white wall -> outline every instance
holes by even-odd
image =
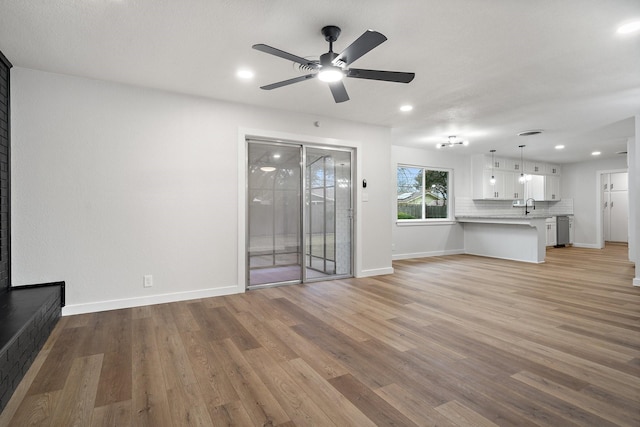
[[[462,224],[458,223],[436,224],[398,225],[396,221],[397,216],[396,167],[400,164],[439,168],[448,168],[453,169],[453,184],[454,194],[450,195],[449,202],[453,201],[455,197],[471,197],[470,173],[471,169],[470,157],[460,152],[464,147],[456,151],[433,151],[397,146],[392,146],[392,187],[390,203],[393,207],[392,218],[393,259],[400,259],[442,255],[464,253],[464,232]]]
[[[244,289],[239,272],[244,266],[238,265],[244,217],[239,212],[239,176],[244,175],[238,158],[241,129],[268,134],[283,133],[299,139],[330,144],[360,145],[358,179],[367,178],[369,201],[358,206],[357,275],[391,272],[391,208],[388,196],[391,192],[390,129],[298,114],[289,113],[20,68],[12,68],[12,272],[14,285],[66,280],[67,306],[62,313],[68,314],[238,292]],[[142,288],[142,275],[153,274],[153,288]],[[321,127],[312,125],[320,119]]]
[[[603,159],[598,159],[586,162],[564,164],[562,167],[561,188],[562,197],[573,198],[574,202],[574,245],[582,247],[599,248],[600,244],[597,234],[598,210],[597,204],[598,194],[598,185],[597,181],[598,171],[615,170],[627,170],[626,156],[620,156],[615,158]]]

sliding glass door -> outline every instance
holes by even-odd
[[[299,283],[302,279],[302,235],[301,231],[302,221],[301,185],[302,173],[301,163],[302,147],[254,142],[248,144],[248,248],[249,286],[255,286],[276,283]]]
[[[314,148],[307,148],[306,153],[306,174],[305,203],[306,209],[305,248],[305,258],[307,278],[321,278],[334,275],[351,275],[351,226],[352,222],[351,189],[351,152]]]
[[[347,150],[307,147],[301,144],[287,144],[262,141],[248,141],[247,188],[248,215],[247,220],[247,250],[248,288],[286,284],[302,283],[307,281],[352,276],[352,220],[351,151]]]

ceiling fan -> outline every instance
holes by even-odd
[[[333,44],[340,35],[341,29],[336,26],[324,26],[321,31],[329,45],[329,51],[319,56],[319,60],[306,59],[272,47],[264,44],[256,44],[252,46],[254,49],[298,63],[303,70],[314,71],[312,73],[260,87],[261,89],[270,90],[314,78],[327,82],[336,103],[348,101],[349,97],[342,81],[343,77],[347,77],[365,79],[404,83],[409,83],[415,78],[415,73],[348,68],[346,67],[388,39],[377,31],[367,30],[349,46],[339,54],[333,52]]]

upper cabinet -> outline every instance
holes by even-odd
[[[546,169],[545,174],[550,175],[560,175],[561,171],[560,165],[554,164],[546,164]]]
[[[525,161],[524,169],[525,173],[530,174],[544,174],[546,171],[546,166],[544,163],[535,161]]]
[[[519,159],[504,158],[487,155],[477,155],[472,157],[473,199],[498,200],[526,199],[531,198],[537,201],[560,201],[560,165],[525,160],[523,165]],[[524,184],[518,179],[522,173],[529,175]],[[491,185],[490,180],[493,175],[495,183]]]
[[[495,170],[509,170],[511,166],[511,159],[502,158],[497,156],[492,159],[492,156],[488,155],[483,155],[483,159],[482,163],[484,163],[484,168],[488,170],[494,169]]]
[[[526,174],[549,175],[560,175],[561,170],[559,165],[540,162],[534,161],[524,161],[525,165],[524,169]]]
[[[557,201],[561,199],[560,192],[560,178],[561,177],[557,176],[548,175],[544,177],[545,183],[544,200],[551,201]]]
[[[521,173],[523,169],[521,160],[517,159],[512,159],[510,164],[511,166],[510,170],[519,174]]]

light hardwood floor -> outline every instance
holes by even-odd
[[[184,425],[293,426],[315,425],[358,426],[378,425],[413,426],[505,426],[640,425],[640,289],[630,286],[635,269],[626,259],[627,246],[608,246],[604,251],[574,248],[549,249],[546,264],[536,265],[463,255],[409,260],[394,263],[395,275],[257,290],[243,294],[62,318],[0,418],[0,425],[104,426],[180,426]]]

